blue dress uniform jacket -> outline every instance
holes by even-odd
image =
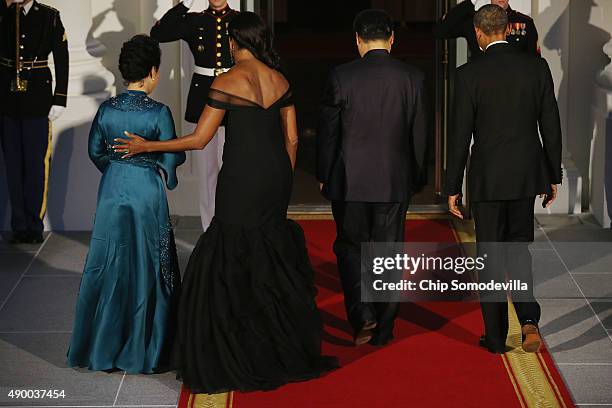
[[[162,17],[151,30],[151,36],[161,42],[168,42],[183,40],[187,43],[194,57],[195,66],[216,70],[216,74],[211,76],[194,73],[189,92],[185,116],[185,120],[192,123],[197,123],[208,98],[208,91],[217,74],[230,68],[233,64],[229,46],[229,41],[227,29],[229,22],[238,13],[228,7],[222,10],[214,10],[210,8],[201,12],[191,12],[183,3],[179,3]]]
[[[19,93],[12,92],[10,88],[12,82],[16,76],[15,60],[16,50],[16,16],[15,3],[7,8],[5,1],[0,1],[0,98],[2,102],[0,106],[0,114],[18,118],[39,117],[46,117],[52,105],[66,106],[67,96],[69,61],[67,36],[58,10],[35,1],[27,14],[20,15],[20,61],[22,65],[22,71],[21,78],[28,82],[27,92]],[[53,53],[56,81],[54,91],[52,87],[52,77],[48,64],[48,56]]]

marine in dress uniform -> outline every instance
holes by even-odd
[[[51,155],[51,121],[57,119],[65,109],[67,97],[69,57],[67,37],[58,10],[32,0],[18,4],[13,3],[8,6],[6,0],[0,0],[0,89],[1,144],[3,149],[11,207],[11,224],[14,243],[42,243],[43,220],[46,210],[46,201]],[[55,89],[53,89],[51,72],[48,65],[48,56],[53,53],[55,72]],[[17,26],[17,15],[19,15],[19,26]]]
[[[475,13],[475,4],[476,0],[466,0],[451,9],[434,28],[434,35],[438,38],[448,39],[461,38],[466,38],[470,52],[471,58],[482,57],[483,53],[478,44],[474,27],[473,20]],[[538,43],[538,33],[532,18],[513,9],[509,5],[506,9],[509,25],[509,32],[507,36],[507,41],[514,46],[518,47],[522,51],[535,54],[540,55],[540,49]]]
[[[228,70],[233,65],[227,29],[230,19],[238,13],[228,6],[227,1],[215,1],[221,5],[215,8],[211,7],[201,12],[188,12],[194,0],[185,0],[167,12],[162,18],[151,30],[151,36],[161,42],[169,42],[182,40],[187,43],[194,57],[195,66],[188,97],[185,115],[185,120],[191,123],[197,123],[208,99],[209,89],[216,76]],[[197,158],[200,175],[200,210],[203,228],[207,229],[214,214],[215,193],[218,175],[222,162],[222,155],[225,132],[222,126],[214,139],[201,151],[195,153]]]

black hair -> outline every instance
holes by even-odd
[[[237,14],[231,21],[228,26],[228,33],[231,39],[235,41],[238,47],[247,49],[258,59],[273,69],[280,70],[280,58],[273,47],[273,35],[261,17],[255,13],[245,11]]]
[[[355,18],[353,24],[353,30],[363,41],[384,40],[388,40],[391,36],[393,32],[393,20],[386,11],[378,9],[367,9],[358,13]]]
[[[153,68],[159,69],[161,62],[161,50],[158,41],[147,35],[141,34],[133,37],[128,41],[123,44],[120,54],[119,61],[119,69],[126,84],[140,81],[147,77]]]
[[[488,4],[480,8],[476,14],[475,14],[473,22],[475,27],[483,31],[486,35],[490,36],[496,34],[502,34],[507,30],[508,20],[507,12],[500,6],[492,4]]]

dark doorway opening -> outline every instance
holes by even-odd
[[[315,140],[319,105],[322,93],[330,71],[333,67],[359,57],[352,29],[353,18],[359,11],[369,8],[384,8],[395,20],[395,43],[391,54],[395,57],[417,67],[425,73],[430,136],[427,186],[412,198],[411,205],[416,206],[440,205],[444,200],[438,192],[441,188],[440,181],[443,168],[443,139],[446,101],[444,69],[445,52],[442,43],[433,39],[432,28],[444,11],[445,0],[338,0],[323,2],[312,2],[288,0],[255,0],[255,9],[275,30],[275,45],[281,56],[285,70],[294,92],[300,132],[300,143],[291,206],[304,208],[325,206],[329,204],[320,194],[315,174]]]

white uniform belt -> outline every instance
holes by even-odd
[[[205,76],[208,76],[215,77],[219,75],[228,71],[229,71],[229,68],[208,68],[195,65],[194,69],[194,73]]]

